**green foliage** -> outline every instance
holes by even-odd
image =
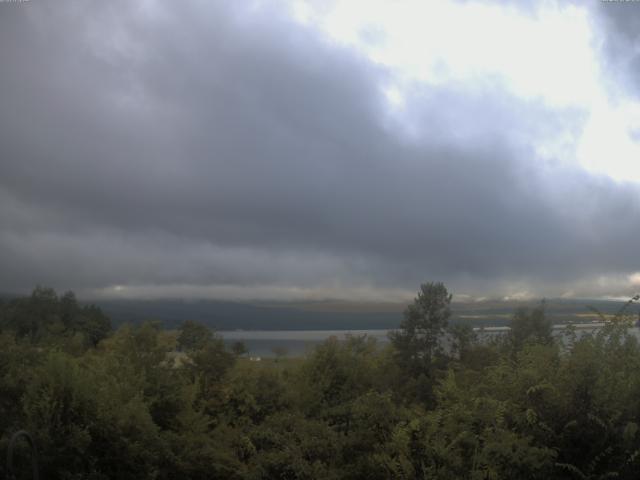
[[[428,372],[431,368],[434,356],[442,352],[442,337],[448,324],[448,320],[451,315],[449,306],[452,297],[442,283],[427,283],[421,285],[419,293],[412,304],[407,307],[404,314],[404,319],[400,325],[400,330],[390,333],[390,339],[396,350],[399,362],[410,374],[417,374]]]
[[[96,347],[100,341],[106,338],[111,331],[111,323],[108,317],[95,305],[79,305],[73,293],[69,291],[59,298],[53,289],[40,287],[36,287],[29,297],[12,299],[2,306],[0,316],[0,331],[11,333],[19,340],[28,341],[33,344],[40,343],[47,343],[53,346],[62,347],[70,351],[84,350],[88,347]]]
[[[235,341],[232,346],[231,349],[235,355],[239,357],[244,355],[248,353],[248,349],[243,341]]]
[[[207,343],[213,339],[213,333],[211,329],[200,323],[192,321],[185,321],[180,328],[180,334],[177,340],[178,349],[185,351],[191,351],[203,348]]]
[[[341,452],[341,437],[325,423],[321,421],[308,419],[295,411],[270,416],[262,424],[251,431],[247,439],[250,446],[248,457],[248,470],[247,479],[294,479],[298,480],[333,479],[341,478],[336,466],[338,456]]]
[[[554,341],[542,308],[515,312],[510,335],[494,341],[479,341],[468,327],[447,327],[450,296],[442,284],[424,284],[388,348],[363,335],[329,339],[305,357],[252,362],[239,347],[228,350],[221,338],[195,322],[185,323],[179,332],[164,331],[157,322],[123,326],[111,333],[99,309],[80,306],[71,292],[59,297],[50,289],[37,288],[30,297],[0,303],[0,449],[6,449],[10,433],[26,427],[38,442],[45,479],[229,479],[233,480],[302,479],[567,479],[638,478],[640,470],[640,344],[630,327],[634,320],[623,310],[595,333],[569,331],[567,344]]]
[[[451,339],[451,345],[450,347],[451,353],[454,357],[458,357],[462,362],[467,361],[470,354],[477,345],[478,339],[476,334],[470,325],[462,325],[455,325],[449,328],[449,332]]]
[[[545,305],[543,301],[539,306],[531,310],[521,307],[516,310],[510,324],[510,338],[515,350],[520,350],[526,342],[549,344],[553,342],[551,320],[545,317]]]
[[[225,420],[230,424],[242,426],[259,424],[271,415],[290,409],[292,402],[287,389],[288,385],[282,371],[267,367],[255,362],[242,362],[237,364],[229,374],[228,382],[229,388],[225,408]]]
[[[389,337],[394,350],[395,359],[403,375],[409,377],[407,382],[396,387],[403,390],[404,396],[411,396],[430,405],[433,401],[433,391],[444,356],[443,339],[451,315],[450,306],[452,296],[443,284],[438,282],[422,284],[419,292],[413,303],[408,306],[404,313],[404,318],[400,325],[400,329],[390,333]]]
[[[340,341],[335,337],[331,337],[322,344],[318,346],[308,359],[302,366],[300,373],[303,397],[303,406],[309,413],[314,414],[322,413],[334,423],[341,425],[349,422],[346,417],[349,403],[358,396],[373,389],[376,383],[376,344],[375,339],[364,336],[347,336],[345,341]]]
[[[101,370],[82,366],[78,360],[63,354],[51,354],[37,371],[22,400],[25,424],[38,440],[46,478],[131,478],[149,478],[154,472],[154,461],[161,451],[161,446],[158,441],[157,430],[140,395],[131,395],[128,386],[119,379]]]

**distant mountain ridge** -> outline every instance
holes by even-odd
[[[116,324],[127,322],[135,323],[149,319],[160,320],[168,328],[176,327],[185,320],[197,320],[219,330],[329,330],[392,329],[398,327],[407,304],[389,303],[338,302],[232,302],[205,300],[104,300],[97,302]],[[452,322],[469,324],[475,326],[500,326],[508,324],[515,310],[520,307],[535,307],[540,301],[485,301],[487,302],[453,303],[451,307],[453,313]],[[546,301],[546,313],[555,323],[595,321],[598,317],[589,307],[593,307],[605,315],[615,314],[625,302],[602,300],[581,300],[554,299]],[[633,305],[629,311],[638,313],[638,305]]]
[[[176,328],[185,320],[198,321],[218,330],[346,330],[391,329],[396,328],[402,319],[406,303],[381,302],[318,301],[300,302],[234,302],[230,301],[173,299],[159,300],[104,299],[83,303],[94,303],[102,308],[116,326],[125,323],[138,323],[148,320],[159,320],[165,328]],[[488,326],[503,326],[508,324],[515,310],[520,307],[535,307],[540,301],[515,301],[488,300],[479,302],[454,302],[451,306],[453,323],[465,323],[475,327]],[[572,322],[576,323],[596,320],[597,316],[589,307],[593,307],[605,315],[615,314],[625,303],[617,301],[581,299],[547,299],[546,312],[554,323]],[[17,295],[0,294],[0,299],[11,299]],[[638,305],[632,305],[629,311],[638,314]]]

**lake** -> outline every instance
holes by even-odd
[[[268,357],[275,357],[274,348],[283,348],[287,356],[301,356],[309,352],[316,346],[332,336],[342,339],[348,334],[356,336],[366,335],[374,338],[381,344],[389,343],[388,334],[391,330],[381,329],[370,329],[368,330],[282,330],[278,331],[256,330],[245,330],[223,331],[218,332],[229,345],[237,341],[243,341],[251,356]],[[485,335],[490,336],[508,332],[510,327],[486,327],[473,329],[481,336]],[[591,331],[603,326],[603,323],[572,324],[580,332]],[[554,334],[560,335],[567,325],[553,325]],[[634,333],[639,334],[638,329],[634,328]]]
[[[275,356],[273,348],[284,348],[289,356],[300,356],[306,354],[316,346],[332,336],[342,339],[348,334],[356,336],[366,335],[375,338],[381,343],[388,342],[387,334],[389,330],[381,329],[379,330],[312,330],[252,331],[237,330],[233,331],[222,331],[218,332],[228,344],[241,340],[247,348],[250,356],[271,357]]]

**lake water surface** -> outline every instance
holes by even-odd
[[[310,352],[316,346],[332,336],[342,339],[349,334],[356,336],[366,335],[374,338],[382,345],[389,342],[388,333],[392,330],[380,329],[371,329],[369,330],[283,330],[279,331],[253,330],[218,331],[218,332],[228,344],[238,341],[243,341],[251,356],[268,357],[275,356],[274,349],[281,348],[289,356],[300,356]],[[496,335],[509,331],[509,327],[487,327],[474,329],[481,337]],[[597,329],[604,325],[601,323],[585,323],[581,324],[573,324],[579,334]],[[554,335],[561,335],[567,325],[553,325]],[[635,335],[640,333],[637,328],[633,328]]]

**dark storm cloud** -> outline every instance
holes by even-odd
[[[387,106],[382,90],[394,74],[370,63],[358,54],[290,21],[277,5],[257,7],[244,2],[162,2],[141,7],[131,2],[79,2],[0,4],[0,56],[4,68],[0,81],[0,290],[26,289],[39,282],[61,287],[101,289],[114,285],[155,286],[187,285],[200,295],[202,286],[293,287],[336,292],[364,286],[411,289],[424,279],[443,279],[466,291],[489,292],[517,280],[540,290],[564,288],[574,280],[610,273],[628,274],[639,269],[632,263],[639,226],[638,188],[591,176],[579,169],[538,157],[536,143],[581,128],[584,112],[554,109],[513,97],[496,82],[479,85],[413,86],[407,110],[399,114]]]

